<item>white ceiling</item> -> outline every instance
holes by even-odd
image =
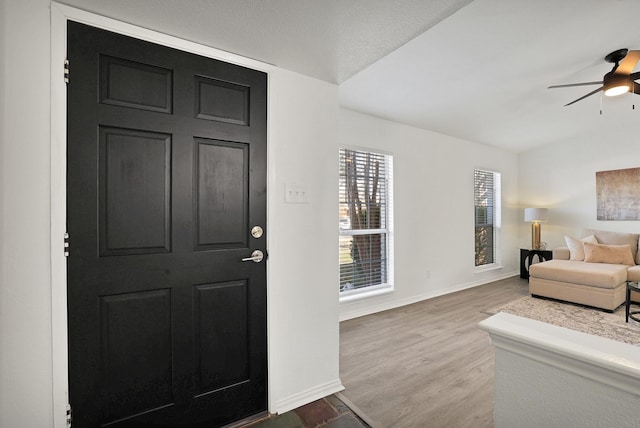
[[[340,85],[341,103],[346,107],[398,122],[518,152],[569,138],[598,134],[604,136],[631,131],[640,118],[640,96],[638,109],[631,111],[631,95],[603,100],[604,114],[599,115],[601,96],[595,95],[567,108],[562,105],[598,87],[583,87],[548,90],[547,85],[598,80],[612,67],[602,59],[607,53],[620,48],[640,49],[640,33],[637,20],[640,15],[640,0],[251,0],[61,0],[66,4],[256,59]]]
[[[395,121],[518,152],[565,139],[595,134],[612,136],[624,130],[634,133],[640,118],[640,97],[633,95],[602,99],[604,115],[599,114],[601,98],[599,93],[568,107],[563,105],[597,88],[590,86],[547,90],[548,85],[599,80],[613,66],[602,59],[606,54],[619,48],[640,49],[640,33],[639,29],[640,0],[476,0],[420,36],[343,83],[340,89],[342,104],[350,108]],[[631,111],[632,96],[639,104],[637,111]]]
[[[473,0],[107,0],[59,0],[60,2],[102,15],[124,21],[258,60],[334,83],[342,82],[449,16]]]

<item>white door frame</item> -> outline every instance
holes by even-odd
[[[132,37],[265,72],[268,80],[273,66],[213,48],[84,11],[79,9],[58,3],[51,2],[51,115],[50,119],[51,151],[51,273],[52,319],[53,427],[58,428],[66,428],[66,406],[69,402],[68,391],[68,347],[67,324],[67,281],[66,258],[64,254],[64,235],[66,231],[66,138],[67,110],[66,87],[64,80],[64,62],[66,58],[67,35],[66,30],[68,19]],[[272,382],[268,382],[268,397],[272,397]],[[71,63],[71,75],[69,79],[73,79],[73,66]],[[267,355],[272,355],[269,342]],[[268,372],[271,373],[271,363],[269,358]],[[272,400],[268,399],[270,410],[273,405]],[[269,306],[267,302],[267,319],[269,319]],[[269,134],[269,124],[267,124],[267,139]],[[271,99],[268,86],[268,100]]]

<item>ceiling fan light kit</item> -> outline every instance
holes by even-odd
[[[571,105],[583,99],[602,91],[605,96],[618,96],[630,92],[636,94],[640,94],[640,85],[634,81],[640,78],[640,72],[631,73],[640,59],[640,50],[630,50],[623,48],[610,53],[604,57],[605,61],[614,64],[612,70],[604,75],[602,81],[598,81],[549,86],[550,89],[554,88],[558,88],[593,85],[603,85],[599,88],[594,90],[579,98],[568,103],[565,106]]]
[[[629,86],[627,85],[621,85],[619,86],[615,86],[605,90],[604,95],[607,96],[616,96],[621,95],[627,92],[629,92]]]
[[[603,90],[605,96],[616,96],[621,95],[630,91],[631,87],[630,81],[628,76],[620,75],[615,74],[610,72],[606,74],[603,80]]]

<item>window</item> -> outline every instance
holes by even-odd
[[[498,234],[500,226],[500,173],[475,169],[474,175],[475,241],[475,266],[478,267],[497,264],[497,250]]]
[[[351,294],[360,291],[386,287],[391,283],[391,265],[390,261],[391,229],[392,156],[383,154],[342,148],[339,152],[340,171],[339,184],[339,243],[340,289],[341,295]]]

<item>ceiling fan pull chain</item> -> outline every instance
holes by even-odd
[[[603,113],[603,96],[601,91],[600,96],[600,115],[604,114]]]

